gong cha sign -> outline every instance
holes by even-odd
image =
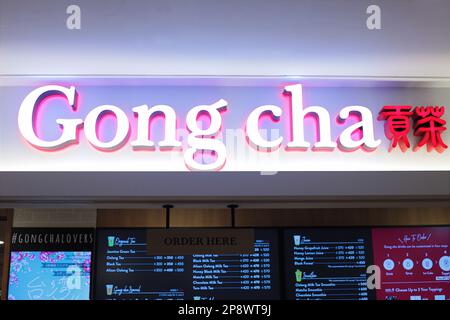
[[[80,146],[80,134],[100,154],[119,152],[124,145],[128,145],[132,153],[147,150],[153,152],[170,152],[180,154],[186,170],[205,171],[227,170],[227,161],[230,155],[222,133],[227,130],[222,119],[230,112],[243,112],[223,97],[218,97],[211,103],[190,106],[185,116],[185,127],[181,128],[176,124],[180,115],[175,108],[168,104],[149,105],[145,104],[132,106],[133,117],[129,116],[121,107],[111,104],[88,106],[89,112],[81,118],[77,112],[80,104],[77,86],[45,85],[35,88],[23,98],[17,116],[18,129],[25,142],[38,152],[65,152],[69,149],[74,153]],[[364,152],[364,160],[370,159],[367,154],[399,154],[414,153],[424,149],[434,157],[443,154],[448,147],[444,138],[446,129],[445,105],[412,105],[402,104],[380,105],[376,111],[365,106],[356,104],[344,106],[333,115],[324,105],[304,105],[304,89],[300,83],[285,85],[281,91],[289,100],[288,107],[271,104],[262,104],[247,111],[242,125],[245,147],[262,154],[258,160],[243,160],[238,170],[247,171],[261,170],[259,162],[278,163],[267,167],[273,170],[308,170],[300,167],[296,169],[296,162],[301,164],[302,160],[316,156],[318,160],[338,154],[337,161],[348,161],[353,154]],[[60,136],[51,140],[41,136],[36,128],[40,126],[40,104],[56,98],[62,99],[66,102],[58,104],[58,108],[64,108],[71,111],[72,116],[56,119],[54,125],[60,128]],[[108,139],[102,139],[100,132],[102,128],[101,119],[105,114],[114,115],[114,134]],[[154,142],[152,120],[161,116],[164,126],[161,139]],[[264,133],[264,123],[285,128],[281,132],[291,133],[272,136]],[[314,128],[305,125],[305,120],[312,117],[315,122]],[[315,140],[306,137],[308,130],[316,130]],[[282,154],[290,160],[283,163],[283,157],[274,159],[273,154]],[[383,135],[376,134],[375,127],[383,125]],[[207,125],[198,119],[202,116],[208,117]],[[151,155],[148,159],[148,171],[152,171]],[[180,129],[184,132],[186,139],[180,137]],[[164,171],[171,171],[169,163]],[[337,136],[333,137],[332,132],[337,130]],[[210,158],[205,162],[206,153]]]

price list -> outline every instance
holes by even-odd
[[[187,257],[180,255],[147,255],[145,230],[136,230],[132,232],[116,230],[111,232],[101,231],[105,233],[100,240],[98,246],[105,253],[98,256],[97,271],[98,276],[96,290],[96,296],[103,299],[162,300],[180,300],[185,298],[185,291],[180,281],[186,270],[185,262]]]
[[[370,262],[371,256],[370,233],[360,229],[342,229],[336,230],[320,229],[289,230],[285,240],[289,245],[287,276],[289,280],[289,298],[299,300],[369,300],[369,291],[367,287],[367,278],[366,269]]]
[[[102,300],[108,299],[159,300],[213,300],[236,299],[248,300],[255,299],[279,299],[278,245],[277,230],[255,230],[255,236],[253,252],[248,254],[217,254],[159,255],[148,255],[148,248],[151,244],[146,242],[146,229],[103,229],[97,231],[97,253],[95,291],[95,298]]]
[[[221,254],[193,255],[193,266],[192,264],[194,300],[210,299],[216,297],[226,297],[233,292],[240,292],[241,295],[251,295],[255,292],[271,292],[274,280],[272,255],[271,242],[264,240],[256,240],[253,254]]]

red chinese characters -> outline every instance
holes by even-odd
[[[411,117],[414,122],[414,135],[421,138],[414,150],[414,152],[426,144],[428,151],[431,151],[433,148],[440,152],[449,147],[444,142],[441,135],[446,129],[446,122],[442,117],[445,111],[445,107],[435,107],[431,106],[423,107],[417,107],[412,111],[412,106],[402,105],[395,106],[391,105],[383,107],[378,116],[378,120],[386,120],[385,131],[386,137],[391,140],[391,150],[399,145],[402,151],[406,151],[410,146],[408,135],[411,129]]]
[[[410,117],[413,113],[411,111],[411,106],[384,106],[379,115],[378,120],[387,120],[386,125],[386,137],[392,141],[391,148],[395,148],[400,142],[401,145],[401,149],[405,150],[411,146],[408,139],[408,134],[410,130]]]
[[[416,150],[426,144],[428,145],[429,149],[434,148],[441,150],[446,149],[448,146],[442,141],[441,133],[446,130],[445,126],[446,122],[445,120],[441,118],[445,111],[444,107],[434,107],[429,106],[425,107],[416,107],[414,111],[415,123],[414,130],[414,135],[423,137],[416,147]]]

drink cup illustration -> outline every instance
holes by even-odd
[[[301,236],[299,235],[294,235],[294,243],[297,247],[298,246],[301,244]]]
[[[112,284],[108,284],[107,286],[106,284],[106,292],[108,296],[112,295],[113,291],[113,286]]]
[[[302,282],[302,271],[297,269],[295,273],[296,281],[297,282]]]
[[[113,247],[115,243],[115,236],[109,236],[108,239],[108,245],[109,247]]]

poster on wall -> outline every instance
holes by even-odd
[[[278,260],[278,231],[269,229],[255,229],[253,243],[250,252],[241,253],[217,248],[196,253],[192,252],[199,238],[177,237],[181,240],[189,240],[185,253],[171,249],[167,254],[152,251],[152,231],[161,236],[164,230],[150,229],[98,229],[97,238],[95,300],[102,300],[272,300],[280,298]],[[219,229],[203,229],[202,239],[212,244],[223,243],[224,239]],[[174,238],[174,232],[168,231],[169,236]],[[232,234],[232,230],[227,229]]]
[[[450,255],[449,251],[450,239],[450,227],[420,227],[408,228],[374,228],[372,232],[375,264],[381,267],[381,289],[377,290],[377,299],[382,300],[450,300]]]
[[[372,253],[370,229],[366,228],[299,228],[284,230],[285,265],[286,297],[291,300],[370,300],[374,299],[372,290],[368,290],[366,269],[372,262]]]
[[[91,263],[94,244],[94,229],[88,228],[72,228],[68,229],[52,228],[16,228],[12,229],[10,264],[8,286],[8,300],[86,300],[90,299],[91,277]]]

